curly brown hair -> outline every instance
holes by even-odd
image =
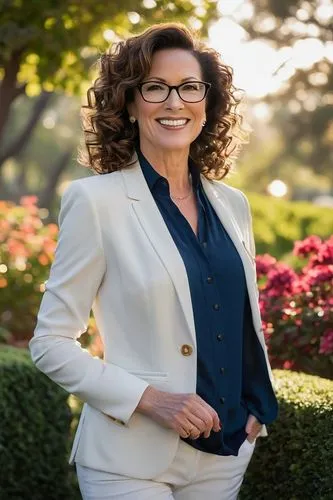
[[[85,137],[85,147],[79,152],[79,162],[100,174],[107,173],[125,168],[131,165],[132,158],[139,141],[139,131],[137,123],[132,124],[129,120],[129,116],[126,105],[134,100],[134,88],[149,74],[153,54],[158,50],[176,48],[184,49],[190,51],[200,64],[204,81],[211,83],[211,88],[208,94],[206,104],[206,125],[190,146],[190,157],[205,176],[211,179],[221,179],[227,175],[242,143],[246,142],[246,134],[242,127],[242,117],[236,109],[241,99],[235,95],[237,91],[232,82],[233,70],[223,63],[218,52],[208,47],[192,32],[180,23],[163,23],[152,26],[139,35],[114,44],[99,60],[99,76],[87,93],[88,104],[82,107],[82,120]]]

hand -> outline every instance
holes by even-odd
[[[248,435],[247,438],[250,443],[253,443],[260,432],[262,428],[262,424],[258,421],[256,417],[250,414],[247,421],[246,427],[245,429]]]
[[[186,438],[197,439],[202,433],[205,438],[209,437],[211,430],[218,432],[221,428],[218,415],[215,410],[196,394],[176,394],[158,390],[149,385],[144,392],[136,410],[150,417],[164,427],[172,429],[178,433],[181,437]]]

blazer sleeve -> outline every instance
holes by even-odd
[[[86,330],[91,308],[106,271],[106,265],[99,222],[95,207],[90,199],[88,190],[82,181],[78,180],[71,183],[62,197],[59,219],[60,232],[54,258],[38,314],[34,335],[29,344],[32,359],[38,369],[63,388],[112,418],[126,425],[149,384],[114,364],[106,363],[83,349],[77,340]]]

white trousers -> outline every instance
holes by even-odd
[[[178,449],[175,457],[169,468],[161,474],[151,480],[138,479],[93,469],[76,464],[78,480],[83,500],[109,500],[113,499],[138,500],[236,500],[242,483],[244,474],[254,451],[255,444],[245,440],[240,449],[238,456],[220,456],[201,452],[180,440]]]

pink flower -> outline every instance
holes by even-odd
[[[293,284],[297,279],[297,274],[287,265],[283,263],[276,263],[275,268],[268,272],[267,278],[268,278],[265,290],[269,296],[283,296],[291,294],[293,290]]]
[[[333,330],[331,329],[332,330],[327,330],[322,337],[320,342],[320,346],[319,353],[322,354],[328,355],[332,353],[333,353]]]
[[[283,369],[290,369],[294,366],[294,362],[292,361],[286,360],[283,364]]]
[[[275,258],[268,254],[263,254],[265,255],[260,255],[256,256],[256,266],[257,274],[258,278],[264,277],[267,275],[268,271],[272,269],[275,265],[277,261],[276,260]]]
[[[319,284],[324,283],[328,283],[332,282],[333,278],[333,264],[331,265],[318,265],[314,268],[310,268],[307,273],[303,278],[303,282],[307,283],[309,287],[321,285]]]
[[[32,205],[36,205],[37,201],[38,201],[38,197],[33,195],[29,196],[22,196],[20,199],[20,204],[23,206],[29,207]]]
[[[306,257],[310,255],[310,254],[318,251],[321,245],[321,239],[317,236],[313,235],[306,238],[302,241],[296,241],[294,244],[293,254],[300,257]]]

